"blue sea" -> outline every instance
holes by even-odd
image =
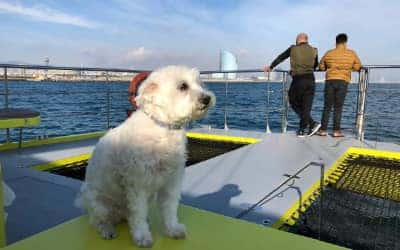
[[[114,82],[109,84],[100,82],[38,82],[14,81],[9,83],[9,107],[20,107],[31,108],[41,113],[42,122],[38,127],[24,129],[24,140],[46,136],[50,137],[83,133],[105,130],[108,126],[107,109],[107,90],[112,91],[109,98],[110,117],[109,121],[111,126],[116,126],[126,119],[126,110],[130,108],[127,97],[128,82]],[[207,117],[190,125],[192,127],[205,126],[209,125],[214,128],[224,128],[224,111],[227,111],[227,121],[229,128],[247,130],[265,131],[268,106],[270,111],[269,124],[272,132],[281,132],[281,115],[280,109],[282,104],[282,85],[278,83],[270,83],[271,92],[269,105],[267,105],[267,83],[229,83],[228,88],[228,95],[225,97],[225,83],[207,83],[208,88],[216,94],[218,104],[212,109]],[[370,140],[387,141],[400,143],[400,84],[383,84],[370,84],[368,92],[366,130],[365,137]],[[357,84],[350,84],[344,107],[342,122],[343,129],[348,133],[354,132],[356,111],[357,93]],[[314,119],[320,121],[323,105],[323,84],[317,84],[317,88],[312,113]],[[289,130],[296,130],[298,123],[298,119],[294,112],[289,108]],[[5,142],[5,130],[0,130],[0,142]],[[14,129],[11,133],[13,139],[17,139],[18,131]],[[4,93],[4,83],[0,81],[0,93]],[[4,95],[0,95],[1,105],[4,106]]]

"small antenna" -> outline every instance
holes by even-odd
[[[44,62],[46,67],[50,66],[49,65],[50,60],[49,57],[45,57],[45,58]],[[45,78],[47,81],[48,77],[48,69],[45,69]]]

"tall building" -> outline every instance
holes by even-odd
[[[224,71],[237,70],[238,68],[237,60],[234,54],[230,52],[225,50],[221,50],[220,54],[219,69],[220,71]],[[212,78],[218,78],[222,79],[223,78],[232,79],[236,79],[236,73],[230,73],[226,74],[218,73],[214,73],[216,74],[212,74]]]
[[[237,70],[238,68],[237,60],[234,54],[230,52],[225,50],[221,50],[220,57],[220,70],[222,71]],[[235,79],[236,77],[236,73],[228,73],[227,76],[228,79]]]

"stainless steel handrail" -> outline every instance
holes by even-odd
[[[7,67],[4,67],[4,100],[4,107],[7,108],[9,107],[9,101],[8,99],[9,95],[8,80]],[[10,141],[10,129],[8,128],[6,128],[6,143],[9,143]]]
[[[25,64],[0,64],[0,68],[11,68],[22,69],[45,70],[62,70],[85,71],[96,71],[109,72],[132,73],[139,73],[145,71],[153,71],[148,69],[136,69],[116,68],[94,67],[84,67],[62,66],[39,65]],[[265,71],[261,69],[243,69],[241,70],[206,70],[200,71],[200,74],[227,73],[261,73]],[[289,71],[277,69],[273,72],[287,72]]]
[[[0,64],[0,68],[11,68],[30,69],[39,70],[43,69],[52,70],[65,70],[88,71],[93,71],[114,72],[137,73],[145,71],[153,71],[149,69],[137,69],[117,68],[95,67],[84,67],[62,66],[41,65],[27,64]],[[255,69],[229,70],[205,70],[199,72],[202,74],[225,73],[260,73],[265,72],[261,69],[257,68]],[[380,69],[399,68],[400,70],[400,65],[363,65],[362,69]],[[288,70],[274,69],[273,73],[274,72],[288,72]],[[319,72],[318,70],[315,72]]]
[[[5,96],[5,103],[4,107],[8,107],[8,98],[10,95],[8,88],[8,80],[9,74],[7,70],[9,69],[40,70],[62,70],[85,71],[94,71],[103,72],[102,76],[107,85],[106,92],[106,101],[107,123],[106,127],[110,129],[111,123],[110,109],[111,103],[111,94],[117,91],[111,91],[110,85],[110,81],[111,73],[136,73],[144,71],[152,71],[150,70],[137,70],[133,69],[111,68],[87,67],[77,67],[61,66],[39,65],[17,64],[0,64],[0,67],[4,68],[3,78],[5,82],[5,86],[4,93],[0,94]],[[210,71],[211,70],[204,71],[200,71],[200,74],[205,75],[203,74],[223,73],[225,80],[225,95],[224,118],[224,128],[229,130],[228,123],[228,88],[229,84],[228,80],[226,76],[230,73],[260,73],[265,72],[261,69],[245,69],[241,70],[232,70],[222,71],[218,70]],[[287,109],[286,112],[283,108],[277,109],[270,109],[269,106],[267,112],[282,112],[282,122],[287,120]],[[274,72],[282,72],[284,79],[287,79],[288,71],[279,69]],[[286,132],[287,128],[287,122],[282,123],[282,132]],[[7,142],[10,139],[9,130],[7,130]],[[270,93],[269,91],[267,94],[267,99],[269,99]],[[267,100],[267,105],[271,105],[270,104]],[[267,119],[267,128],[269,125]],[[276,81],[282,83],[284,81]],[[287,105],[282,106],[287,108]],[[11,95],[15,95],[12,92]],[[63,92],[58,94],[64,94]]]
[[[400,65],[364,65],[363,64],[362,69],[391,69],[395,68],[400,69]]]
[[[364,127],[365,120],[366,106],[367,96],[367,92],[369,83],[368,72],[369,72],[368,68],[366,68],[361,70],[359,79],[357,103],[357,112],[356,123],[357,139],[361,141],[365,140],[364,139],[365,125]]]
[[[3,79],[5,83],[4,92],[0,95],[4,95],[4,107],[8,107],[9,102],[8,97],[10,94],[8,88],[8,69],[14,69],[49,70],[62,70],[85,71],[94,71],[105,72],[106,81],[109,82],[111,76],[109,73],[115,72],[116,73],[136,73],[144,71],[150,71],[152,70],[113,68],[91,67],[79,67],[59,66],[41,65],[19,64],[0,64],[0,68],[4,69]],[[356,119],[356,125],[357,137],[360,141],[364,139],[364,128],[366,109],[367,92],[369,81],[369,71],[373,69],[391,69],[396,68],[400,69],[400,65],[364,65],[360,71],[359,80],[358,97]],[[288,124],[288,105],[287,90],[289,74],[289,71],[277,69],[272,72],[282,73],[282,81],[277,81],[283,84],[282,93],[282,108],[281,106],[282,117],[281,121],[282,125],[282,132],[286,132]],[[225,75],[225,76],[230,73],[263,73],[263,69],[244,69],[240,70],[227,70],[223,71],[219,70],[207,70],[199,71],[203,75],[208,74],[221,73]],[[228,129],[227,118],[227,106],[224,109],[224,127]],[[229,85],[227,79],[225,82],[225,88],[226,96],[225,105],[227,105],[228,85]],[[107,100],[110,101],[110,89],[108,86],[107,91]],[[275,110],[268,108],[267,112],[274,112]],[[108,117],[107,122],[107,127],[109,127],[110,123]],[[9,131],[7,131],[7,137],[9,140]],[[268,99],[270,93],[268,91],[267,97]],[[107,101],[107,107],[110,105]]]
[[[150,71],[148,70],[131,69],[117,68],[111,68],[89,67],[81,67],[59,66],[36,65],[24,64],[0,64],[0,68],[7,68],[22,69],[43,70],[63,70],[84,71],[95,71],[110,72],[131,73],[139,73],[145,71]]]
[[[227,75],[228,74],[224,73],[225,83],[225,92],[224,109],[224,130],[229,130],[228,123],[227,118],[228,120],[228,112],[227,108],[228,102],[228,89],[229,85],[227,79]]]
[[[282,78],[283,76],[282,85],[282,115],[281,124],[282,132],[285,133],[287,132],[287,128],[289,124],[288,121],[288,117],[289,111],[288,106],[289,108],[288,89],[288,74],[287,72],[283,72]]]

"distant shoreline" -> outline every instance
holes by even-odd
[[[225,82],[232,83],[266,83],[267,81],[267,80],[249,79],[200,79],[204,82],[209,83],[227,83]],[[269,81],[272,82],[277,82],[275,81]]]
[[[107,79],[102,78],[90,79],[56,79],[58,80],[50,79],[33,79],[31,78],[13,77],[12,76],[7,78],[10,82],[20,81],[25,82],[53,82],[55,83],[59,82],[88,83],[92,82],[95,83],[106,83]],[[230,83],[234,84],[239,83],[247,83],[252,84],[265,83],[269,82],[266,80],[256,79],[200,79],[206,83],[214,83],[219,84]],[[131,79],[120,79],[122,78],[112,79],[112,78],[107,81],[110,82],[127,82],[129,83]],[[388,81],[386,82],[372,82],[369,84],[399,84],[400,81]],[[316,82],[317,84],[324,83],[324,80],[317,80]],[[4,83],[4,77],[0,76],[0,81]],[[269,81],[271,83],[281,83],[281,81]],[[357,82],[353,82],[350,84],[357,84]]]

